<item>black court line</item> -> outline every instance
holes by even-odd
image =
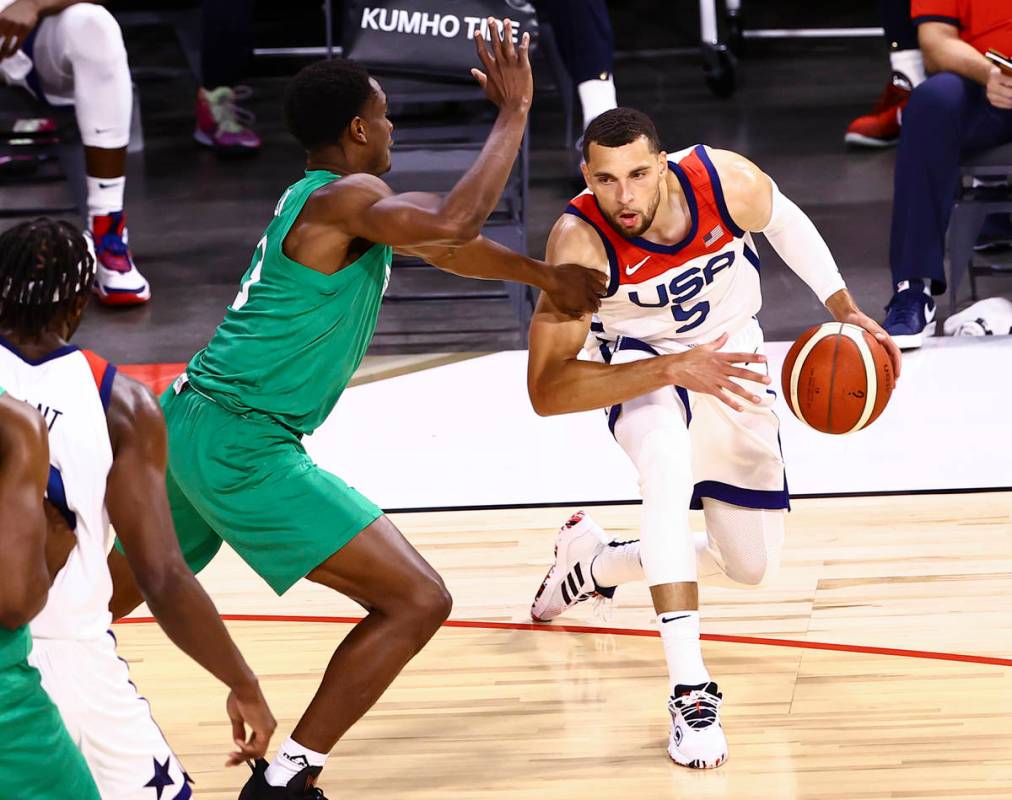
[[[395,514],[462,511],[506,510],[522,510],[527,509],[642,505],[642,499],[595,500],[465,505],[455,505],[393,508],[383,509],[386,514]],[[1012,492],[1012,486],[939,489],[923,489],[856,492],[792,494],[790,500],[884,497],[920,496],[929,495],[955,495]]]

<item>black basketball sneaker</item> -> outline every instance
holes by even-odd
[[[258,759],[250,766],[253,774],[241,791],[238,800],[327,800],[321,789],[314,785],[321,771],[320,767],[306,767],[299,772],[283,787],[273,786],[267,783],[266,776],[268,762],[263,759]]]

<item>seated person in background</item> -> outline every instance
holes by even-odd
[[[220,156],[253,155],[260,151],[261,139],[251,127],[254,120],[252,113],[238,106],[236,102],[249,96],[249,87],[238,85],[246,74],[253,52],[253,28],[254,0],[204,0],[202,12],[201,83],[197,93],[194,139]]]
[[[584,130],[596,116],[617,106],[615,88],[612,74],[614,50],[613,34],[608,9],[604,0],[535,0],[534,4],[541,15],[545,15],[552,26],[561,57],[577,89],[581,104]]]
[[[872,111],[853,120],[848,127],[845,136],[845,142],[852,146],[882,148],[897,144],[902,118],[902,111],[909,99],[911,91],[926,79],[923,60],[919,47],[917,32],[910,14],[911,0],[879,0],[879,13],[886,39],[890,47],[889,59],[892,72],[890,80],[878,102]]]
[[[150,300],[150,286],[135,266],[127,242],[126,217],[124,211],[125,165],[132,106],[132,84],[120,26],[107,10],[95,4],[73,0],[0,0],[0,75],[8,84],[26,89],[40,101],[55,106],[73,106],[85,151],[88,213],[87,227],[93,237],[98,264],[94,289],[101,303],[112,305],[137,305]]]
[[[895,292],[888,306],[884,327],[902,349],[917,348],[935,329],[935,304],[931,296],[945,292],[946,284],[943,262],[945,236],[959,175],[960,160],[963,154],[1012,141],[1012,75],[1004,75],[982,55],[990,48],[1012,54],[1012,7],[1007,0],[912,0],[912,13],[926,67],[932,76],[914,90],[904,112],[894,178],[894,201],[891,232],[890,261]]]

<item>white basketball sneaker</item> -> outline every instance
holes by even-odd
[[[571,607],[600,593],[591,575],[591,563],[607,544],[607,535],[584,511],[579,511],[564,524],[557,534],[555,549],[555,559],[535,597],[531,609],[531,615],[534,621],[545,622],[552,620]]]
[[[669,755],[676,763],[690,768],[701,769],[716,768],[726,761],[728,750],[726,738],[720,721],[719,708],[722,702],[722,695],[718,690],[717,684],[712,682],[691,686],[677,685],[668,704],[672,719],[668,748]]]

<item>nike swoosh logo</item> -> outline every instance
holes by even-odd
[[[925,322],[928,323],[934,321],[936,314],[936,307],[925,307]]]
[[[652,256],[648,256],[635,265],[631,266],[627,265],[626,268],[626,273],[629,277],[641,268]]]
[[[99,184],[99,188],[110,188],[115,186],[118,184],[113,183],[109,184],[100,182]]]
[[[666,623],[674,621],[681,619],[688,618],[688,614],[674,617],[661,617],[661,622]]]

